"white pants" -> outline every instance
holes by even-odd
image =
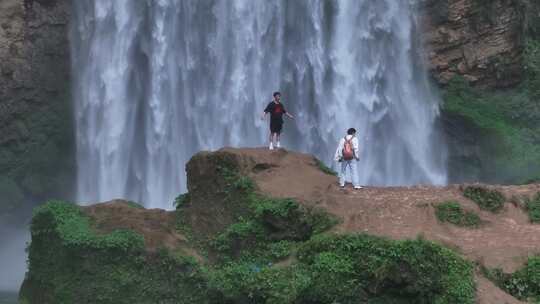
[[[355,160],[351,160],[345,161],[345,160],[341,162],[341,170],[339,176],[339,180],[340,186],[344,186],[346,182],[347,173],[349,172],[352,179],[352,182],[354,186],[360,186],[359,181],[357,165],[357,161]]]

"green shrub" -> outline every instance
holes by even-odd
[[[288,257],[292,254],[292,250],[296,243],[290,241],[282,240],[284,241],[279,241],[268,245],[268,253],[270,257],[271,258],[275,260],[281,260]]]
[[[481,221],[478,215],[473,212],[469,211],[464,211],[460,204],[456,202],[449,201],[435,205],[435,212],[438,219],[442,222],[448,222],[459,226],[470,227],[478,227]]]
[[[526,264],[522,269],[510,274],[505,273],[500,269],[488,269],[484,267],[482,268],[484,275],[502,289],[508,292],[508,293],[521,300],[528,300],[533,299],[536,301],[540,301],[540,256],[534,256],[529,258]]]
[[[252,179],[246,176],[240,176],[233,184],[234,188],[238,189],[236,190],[246,191],[246,192],[255,190],[255,184]]]
[[[260,244],[257,243],[264,241],[264,228],[258,223],[252,220],[248,220],[240,219],[240,221],[231,225],[222,233],[215,238],[212,245],[218,251],[230,255],[238,255],[239,252],[246,248],[253,248]]]
[[[473,303],[475,294],[472,270],[472,266],[449,250],[424,240],[406,241],[394,241],[366,235],[320,235],[301,246],[298,252],[299,262],[306,264],[313,273],[312,284],[305,297],[315,303],[350,303],[353,299],[385,297],[405,300],[409,303]]]
[[[133,208],[140,209],[144,209],[144,206],[142,204],[132,201],[127,201],[127,205]]]
[[[395,241],[364,235],[319,235],[300,246],[297,256],[298,260],[290,265],[278,267],[271,264],[244,260],[227,263],[209,270],[209,293],[214,303],[298,303],[302,304],[319,303],[435,303],[443,304],[458,303],[474,303],[475,294],[472,265],[450,251],[430,242],[421,240],[409,241]]]
[[[284,268],[277,268],[266,265],[259,265],[252,263],[244,263],[230,263],[223,266],[210,273],[209,281],[210,293],[212,299],[211,303],[264,303],[271,304],[304,303],[300,301],[302,292],[309,286],[311,279],[310,273],[298,265],[289,266]]]
[[[335,176],[339,175],[334,170],[330,168],[324,163],[320,160],[318,158],[314,158],[315,163],[318,169],[324,173],[330,175]]]
[[[528,213],[530,221],[533,223],[540,223],[540,192],[538,192],[532,199],[528,199],[524,202],[526,202],[526,209]]]
[[[237,222],[233,223],[222,233],[213,238],[212,248],[221,254],[223,260],[234,259],[264,260],[269,262],[283,259],[287,257],[295,243],[307,240],[312,236],[328,230],[337,223],[336,219],[323,211],[304,207],[292,199],[274,199],[251,193],[246,203],[249,213],[245,216],[239,218]]]
[[[181,194],[176,197],[173,203],[174,206],[177,210],[182,208],[186,206],[190,201],[190,197],[189,193],[183,193],[185,194]]]
[[[464,196],[470,199],[479,205],[480,209],[487,210],[493,212],[499,212],[504,207],[505,197],[499,191],[495,190],[490,190],[486,188],[477,186],[467,186],[464,191]]]

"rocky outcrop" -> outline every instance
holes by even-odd
[[[527,8],[527,0],[423,0],[422,5],[422,20],[424,36],[423,38],[426,45],[429,68],[434,78],[441,84],[445,84],[456,75],[461,75],[471,83],[482,87],[501,88],[514,86],[522,80],[522,58],[523,42],[522,35],[525,24],[524,12]]]
[[[537,296],[536,282],[526,275],[538,273],[540,259],[531,256],[539,252],[540,226],[531,224],[525,211],[533,197],[534,204],[540,204],[540,186],[367,187],[356,192],[352,187],[340,188],[336,177],[320,166],[313,156],[281,150],[225,148],[216,152],[198,152],[186,166],[189,192],[176,198],[176,211],[148,210],[131,202],[116,201],[84,207],[57,201],[36,208],[31,225],[32,241],[29,247],[29,271],[21,290],[21,303],[522,303],[473,270],[473,263],[486,267],[485,274],[499,267],[504,273],[514,273],[507,278],[519,279],[521,290],[530,290],[530,296]],[[477,226],[459,226],[441,213],[441,204],[478,217]],[[515,292],[512,285],[500,282],[507,290]],[[494,201],[500,210],[493,214]],[[521,299],[528,291],[516,293]],[[460,211],[449,215],[461,218]]]
[[[63,189],[71,189],[72,171],[72,129],[69,84],[70,65],[68,35],[68,23],[71,1],[55,0],[1,0],[0,6],[0,189],[4,189],[0,198],[0,214],[20,206],[24,202],[41,200],[51,196],[60,197],[66,194]]]

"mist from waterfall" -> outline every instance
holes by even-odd
[[[145,0],[79,0],[73,2],[73,19],[71,36],[76,122],[79,201],[92,202],[125,197],[150,207],[171,208],[174,197],[185,190],[186,180],[184,166],[193,154],[201,150],[213,150],[225,146],[261,146],[267,144],[268,124],[259,117],[274,91],[281,91],[285,106],[297,119],[285,122],[282,144],[287,148],[315,154],[329,165],[338,140],[350,126],[357,128],[361,146],[361,184],[379,185],[446,184],[446,150],[436,126],[439,104],[437,95],[432,93],[422,62],[414,0],[298,0]]]

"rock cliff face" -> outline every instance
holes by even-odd
[[[424,41],[427,47],[427,54],[430,72],[440,84],[446,84],[453,76],[460,75],[467,79],[470,83],[484,87],[497,88],[504,88],[513,86],[519,83],[522,77],[522,67],[521,63],[523,46],[524,12],[527,8],[527,0],[424,0],[422,6],[422,17],[424,28]]]
[[[69,84],[69,47],[67,34],[70,6],[70,1],[42,0],[1,0],[0,5],[0,189],[3,195],[0,199],[0,214],[28,201],[39,200],[52,196],[63,196],[63,191],[71,178],[72,132]]]

